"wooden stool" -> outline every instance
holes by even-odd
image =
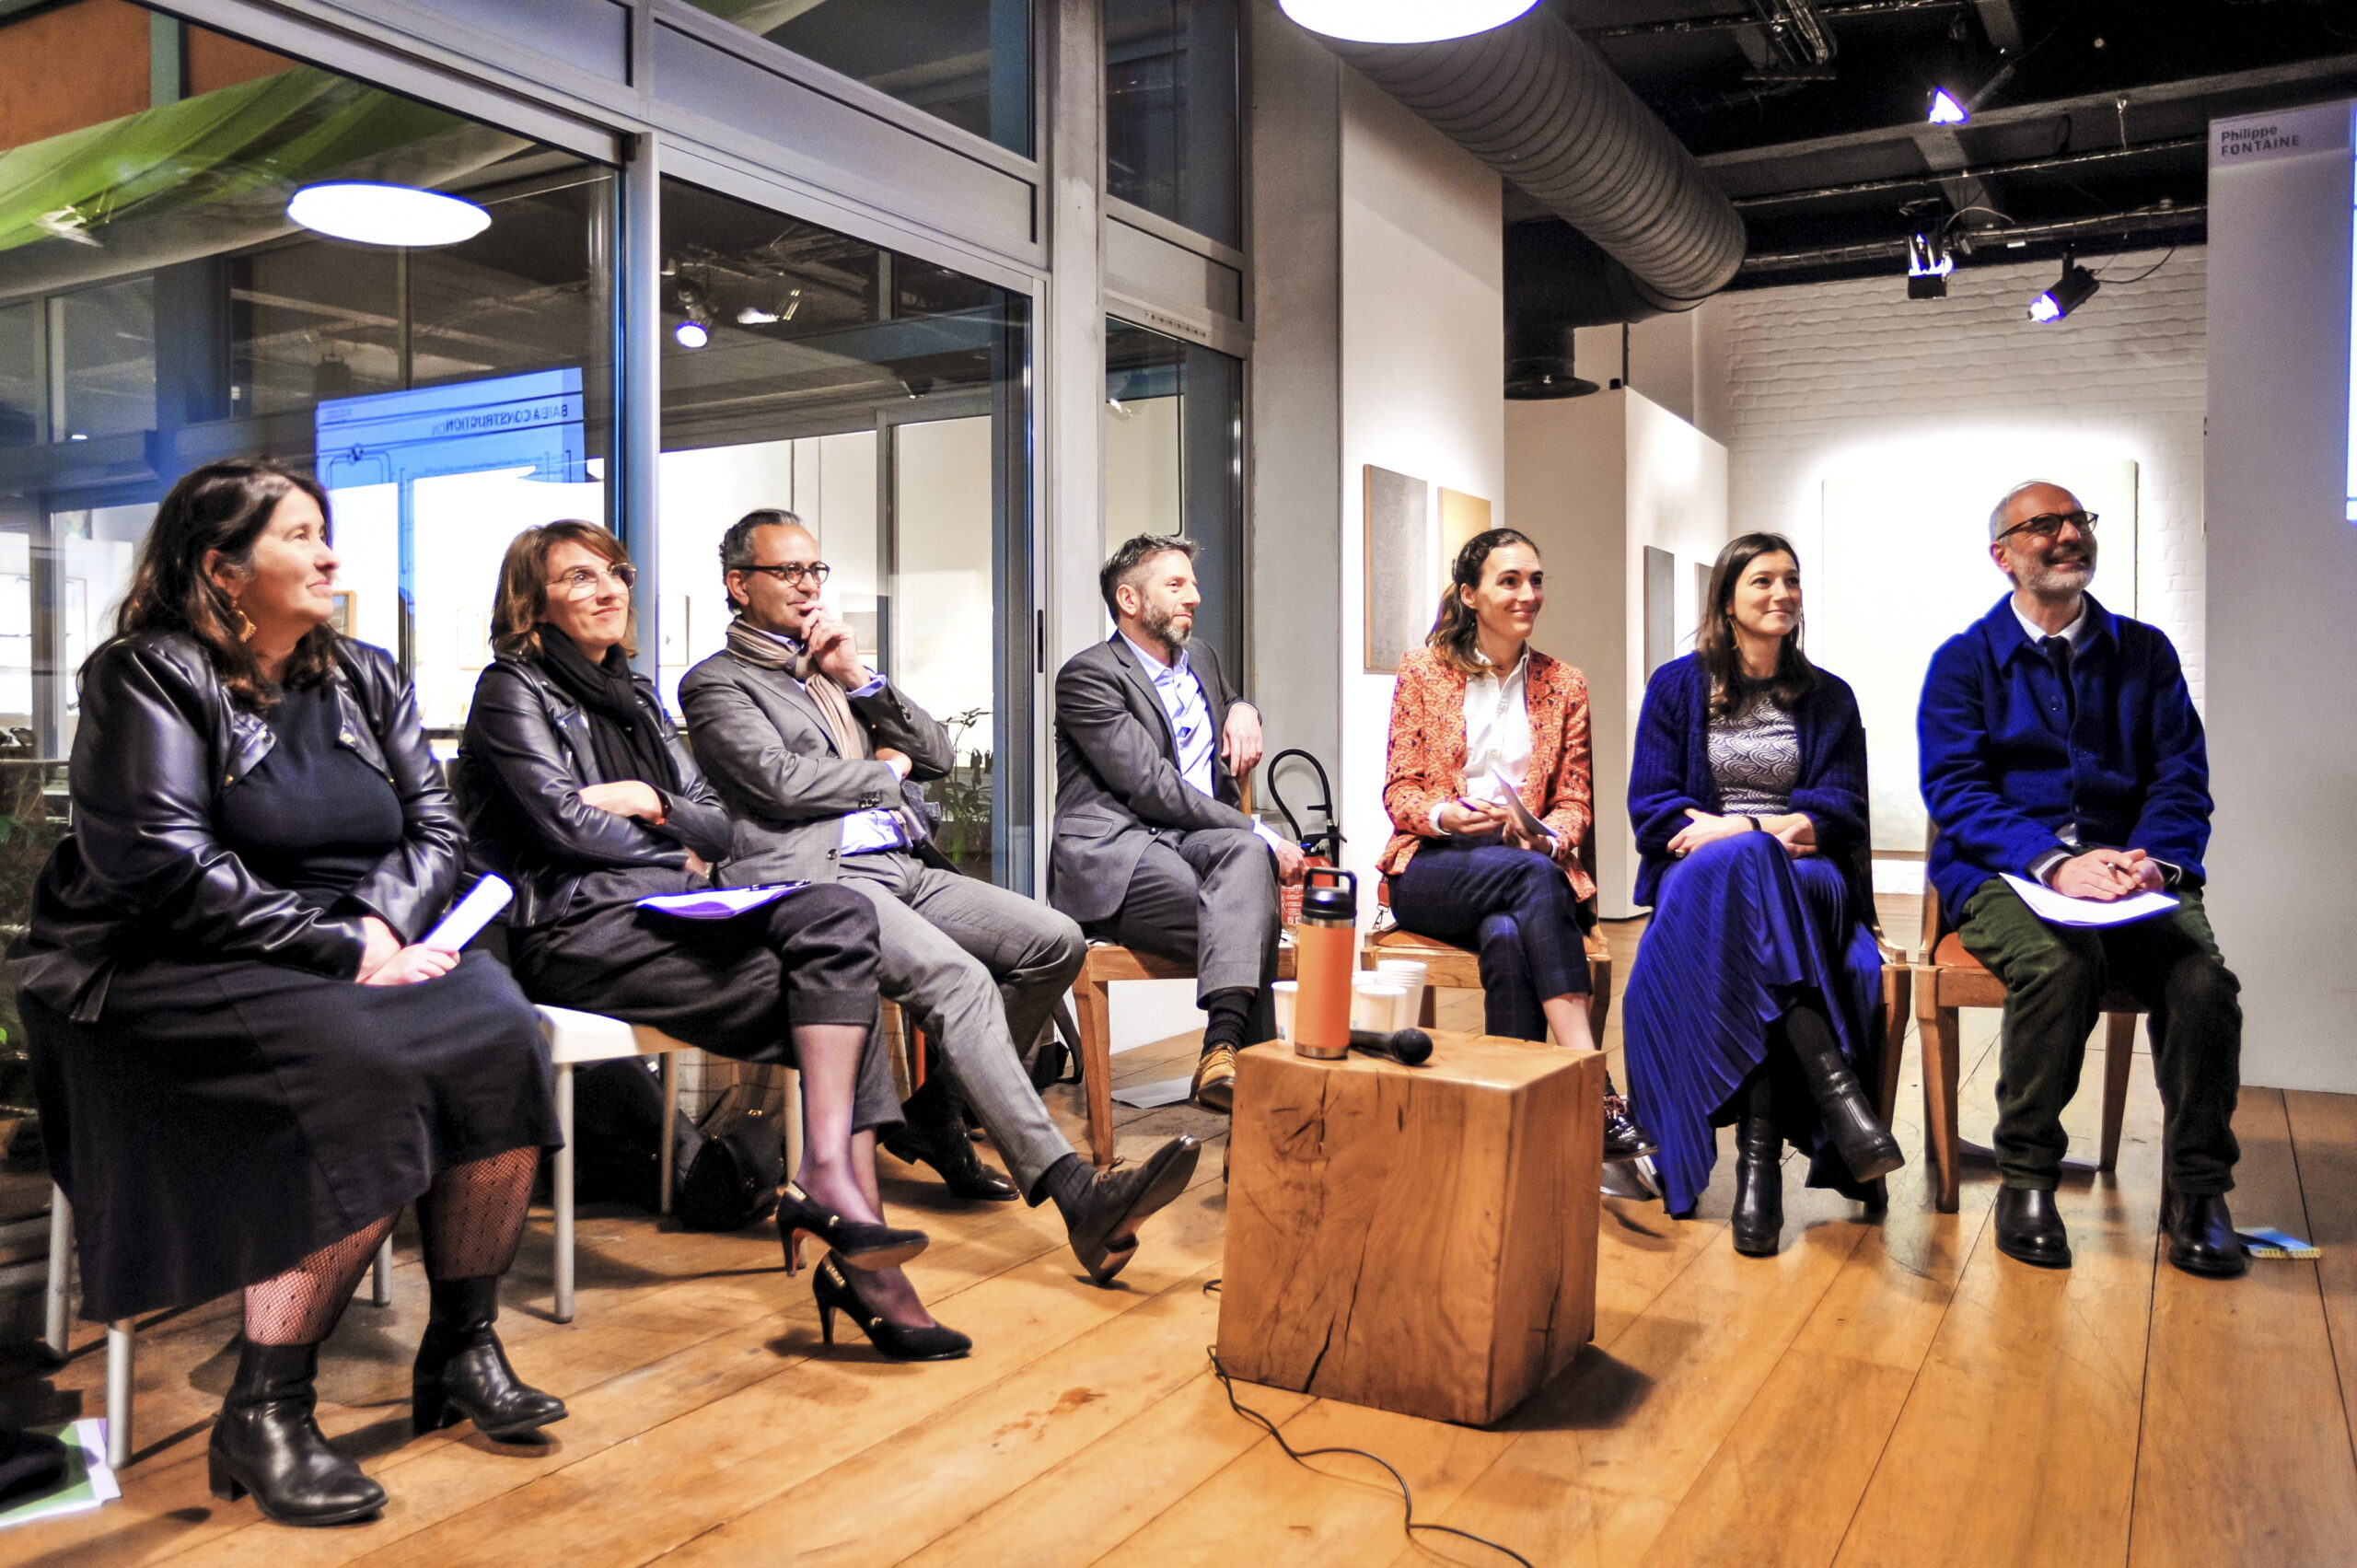
[[[1233,1162],[1219,1335],[1220,1359],[1236,1377],[1416,1416],[1480,1425],[1496,1420],[1563,1369],[1594,1332],[1604,1056],[1450,1031],[1436,1033],[1434,1057],[1418,1069],[1366,1055],[1314,1063],[1274,1042],[1241,1051],[1231,1140]]]
[[[1082,1076],[1086,1100],[1091,1160],[1099,1167],[1110,1167],[1115,1156],[1110,1083],[1109,984],[1120,981],[1196,979],[1194,966],[1112,944],[1091,941],[1075,987]],[[1295,979],[1295,954],[1290,940],[1279,944],[1277,980]]]

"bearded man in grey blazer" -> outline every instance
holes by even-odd
[[[943,778],[955,760],[944,727],[893,683],[863,665],[851,629],[820,604],[827,572],[814,537],[791,512],[759,509],[730,528],[720,548],[725,584],[737,613],[726,646],[683,677],[679,695],[698,761],[737,819],[731,852],[717,875],[729,887],[795,881],[836,881],[866,896],[877,908],[880,989],[925,1031],[945,1067],[909,1105],[910,1129],[886,1147],[933,1165],[964,1195],[1057,1202],[1076,1255],[1098,1283],[1109,1283],[1133,1256],[1138,1225],[1186,1188],[1200,1153],[1196,1139],[1174,1138],[1137,1166],[1100,1173],[1080,1157],[1051,1121],[1017,1053],[1036,1041],[1081,967],[1086,945],[1074,921],[1027,898],[955,872],[901,793],[904,781]],[[965,1134],[953,1080],[1004,1157],[1016,1183],[1009,1187],[981,1167]]]
[[[1260,715],[1227,682],[1215,650],[1191,634],[1200,600],[1190,540],[1144,534],[1125,542],[1100,571],[1100,590],[1118,628],[1110,639],[1074,656],[1058,673],[1055,689],[1058,777],[1050,900],[1091,935],[1195,966],[1199,1004],[1209,1016],[1191,1092],[1198,1105],[1224,1113],[1231,1109],[1237,1050],[1275,1035],[1271,997],[1281,927],[1278,886],[1300,879],[1302,849],[1240,810],[1241,784],[1263,754]]]

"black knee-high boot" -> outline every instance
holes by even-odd
[[[484,1435],[506,1441],[524,1437],[568,1414],[562,1400],[520,1383],[495,1333],[498,1275],[430,1282],[431,1316],[413,1366],[412,1429],[420,1435],[470,1418]]]
[[[262,1514],[274,1521],[294,1526],[331,1526],[364,1517],[381,1509],[388,1497],[382,1487],[330,1446],[315,1422],[317,1344],[260,1345],[244,1343],[236,1374],[212,1433],[207,1454],[212,1495],[231,1503],[250,1491]]]
[[[1778,1251],[1782,1216],[1781,1156],[1782,1144],[1772,1116],[1772,1090],[1767,1067],[1757,1069],[1743,1091],[1743,1109],[1736,1134],[1736,1185],[1730,1227],[1734,1248],[1746,1256],[1772,1256]]]
[[[1828,1135],[1857,1181],[1870,1181],[1898,1168],[1905,1163],[1903,1150],[1878,1115],[1842,1053],[1827,1016],[1813,1005],[1796,1002],[1785,1014],[1783,1033],[1821,1115]]]

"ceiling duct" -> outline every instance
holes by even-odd
[[[1376,46],[1320,38],[1336,54],[1581,232],[1601,253],[1596,289],[1581,288],[1576,315],[1599,320],[1626,320],[1691,308],[1732,281],[1746,254],[1746,226],[1687,150],[1602,59],[1549,7],[1539,6],[1514,23],[1469,37],[1428,44]]]

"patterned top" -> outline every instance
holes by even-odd
[[[1710,718],[1708,734],[1709,761],[1726,814],[1761,817],[1786,814],[1800,771],[1800,749],[1793,716],[1766,691],[1754,694],[1732,716]]]

